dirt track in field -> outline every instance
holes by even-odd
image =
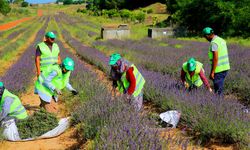
[[[0,25],[0,31],[2,31],[10,29],[17,26],[18,25],[29,20],[33,19],[35,17],[27,17],[17,20],[9,22],[5,24]],[[37,10],[37,16],[42,16],[43,14],[42,10],[38,9],[40,10]]]
[[[22,23],[32,19],[34,17],[27,17],[25,18],[24,18],[14,21],[1,25],[0,26],[0,31],[2,31],[10,29]]]

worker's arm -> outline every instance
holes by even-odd
[[[58,64],[60,65],[61,64],[61,58],[60,55],[58,55]],[[60,54],[60,53],[59,53]]]
[[[127,91],[127,94],[132,95],[134,93],[136,86],[136,81],[135,77],[133,73],[134,68],[132,67],[130,67],[126,73],[126,77],[130,84]]]
[[[186,74],[186,73],[182,68],[181,73],[181,80],[183,83],[187,80],[185,78]]]
[[[47,78],[45,78],[43,85],[49,89],[53,92],[56,88],[55,87],[51,82],[53,79],[54,78],[58,75],[56,71],[52,71]]]
[[[205,86],[209,89],[210,89],[210,85],[208,79],[207,79],[203,70],[202,68],[199,74],[199,75]]]
[[[40,60],[41,52],[39,47],[37,47],[36,52],[35,62],[37,71],[37,76],[41,75],[40,74]]]
[[[213,55],[212,66],[210,74],[210,79],[214,79],[215,70],[217,66],[218,62],[218,45],[215,43],[211,43],[212,45],[212,53]]]
[[[14,100],[14,99],[10,97],[6,97],[4,103],[2,107],[2,111],[0,113],[0,121],[1,121],[8,116],[8,115],[10,111],[10,107]]]
[[[71,94],[77,95],[78,93],[78,91],[72,87],[72,86],[69,82],[66,84],[66,88],[70,91],[73,93]]]

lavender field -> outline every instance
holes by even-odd
[[[205,70],[209,69],[208,61],[206,58],[208,43],[182,41],[173,39],[168,39],[161,41],[156,41],[149,39],[144,39],[141,41],[133,41],[129,40],[125,41],[114,40],[106,41],[97,41],[92,44],[94,48],[86,47],[84,43],[81,43],[81,39],[77,39],[72,36],[67,28],[62,28],[62,35],[69,45],[76,50],[77,54],[83,59],[96,66],[105,72],[109,70],[107,65],[108,55],[112,52],[119,52],[124,56],[138,65],[147,82],[145,92],[146,100],[153,102],[155,106],[160,108],[164,111],[171,109],[176,109],[182,111],[182,121],[181,123],[193,129],[193,134],[200,132],[199,138],[205,143],[212,139],[212,138],[219,139],[227,143],[247,143],[247,141],[249,130],[249,116],[243,111],[249,106],[245,106],[238,100],[249,101],[242,95],[239,100],[234,97],[227,97],[224,99],[220,98],[205,91],[190,93],[186,93],[180,84],[178,77],[180,72],[179,67],[186,59],[192,56],[196,58],[205,64]],[[65,16],[59,15],[56,23],[73,23],[67,18],[62,18]],[[246,54],[248,53],[247,49],[236,45],[230,45],[230,49],[232,48],[237,49],[241,52]],[[228,94],[239,94],[235,87],[226,87]],[[228,78],[234,81],[239,79],[230,75]],[[235,66],[234,61],[235,61],[233,56],[231,57],[232,66]],[[161,47],[162,43],[167,43]],[[242,61],[235,63],[243,63]],[[245,133],[241,135],[238,133]],[[239,85],[237,88],[240,89]]]
[[[213,149],[207,145],[216,144],[229,146],[235,149],[249,149],[250,140],[250,119],[249,115],[250,93],[250,75],[249,66],[250,48],[234,44],[228,44],[231,69],[225,81],[225,97],[220,97],[211,93],[204,88],[190,92],[186,91],[181,82],[180,77],[181,66],[189,57],[194,57],[204,64],[205,74],[208,78],[210,70],[208,55],[209,42],[185,41],[172,38],[154,40],[146,37],[138,40],[127,39],[123,40],[101,40],[99,31],[101,26],[100,22],[96,23],[81,16],[59,11],[34,19],[32,22],[0,35],[7,39],[0,39],[0,53],[1,61],[10,60],[11,56],[19,56],[0,77],[8,89],[19,96],[33,91],[35,75],[35,46],[42,41],[46,32],[52,30],[57,35],[56,42],[59,46],[61,58],[70,57],[75,61],[75,70],[71,73],[70,81],[80,94],[74,97],[64,89],[59,103],[66,115],[71,117],[71,127],[76,133],[69,138],[77,138],[77,143],[66,149],[103,149],[107,150],[114,149],[144,150],[179,149]],[[110,82],[109,75],[110,68],[108,64],[110,54],[118,52],[125,58],[136,65],[146,81],[144,92],[144,107],[141,112],[136,112],[123,95],[113,96],[111,92],[111,86],[105,82]],[[160,121],[159,114],[170,110],[178,110],[181,114],[181,118],[176,130],[164,126],[162,121]],[[19,55],[18,50],[24,44],[29,46]],[[34,36],[32,42],[23,39],[27,36]],[[103,78],[98,72],[103,73]],[[176,132],[173,136],[172,132]]]

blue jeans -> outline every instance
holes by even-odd
[[[217,95],[222,95],[223,93],[223,87],[225,78],[228,72],[228,69],[227,71],[219,72],[220,73],[215,73],[213,82],[214,86],[215,93],[219,94]]]

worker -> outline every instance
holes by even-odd
[[[5,87],[3,83],[4,82],[0,82],[0,122],[2,121],[6,121],[10,119],[20,120],[24,119],[28,117],[26,110],[22,104],[21,103],[20,99],[15,95],[9,92]]]
[[[194,58],[190,58],[189,60],[182,65],[181,75],[181,79],[185,87],[190,91],[193,89],[196,89],[202,86],[203,82],[211,93],[212,91],[212,90],[208,81],[206,77],[205,76],[204,70],[203,68],[203,64],[198,61],[197,62]]]
[[[145,79],[144,78],[138,70],[137,67],[121,57],[121,55],[117,53],[113,53],[110,57],[109,65],[111,66],[111,78],[114,80],[113,85],[116,86],[121,93],[126,95],[126,97],[130,104],[132,104],[138,112],[142,107],[143,103],[143,87],[145,83]]]
[[[47,111],[53,113],[57,113],[57,109],[58,95],[62,94],[61,90],[66,87],[68,90],[72,92],[72,94],[77,95],[78,93],[71,85],[69,82],[69,78],[71,73],[74,69],[74,62],[71,58],[67,57],[63,60],[63,61],[61,65],[55,64],[50,66],[40,74],[35,84],[35,94],[38,94],[41,102],[40,107],[44,108]]]
[[[37,72],[37,77],[39,76],[41,72],[49,66],[58,63],[56,64],[60,64],[61,63],[61,59],[59,55],[60,53],[59,46],[55,43],[54,43],[56,36],[53,32],[47,32],[45,35],[45,41],[42,42],[37,45],[36,50],[36,55],[35,60]]]
[[[230,68],[228,52],[226,41],[220,37],[214,34],[213,28],[207,27],[202,30],[204,36],[210,43],[208,54],[210,61],[211,66],[210,79],[213,81],[215,93],[219,94],[217,95],[222,95],[223,93],[223,87],[224,81]]]

